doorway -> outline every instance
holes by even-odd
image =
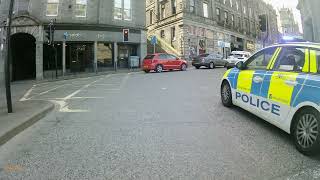
[[[11,47],[12,63],[12,81],[26,80],[35,79],[36,75],[36,40],[32,35],[25,33],[18,33],[11,36],[11,44],[10,49]]]

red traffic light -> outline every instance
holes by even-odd
[[[123,29],[123,40],[124,42],[128,42],[129,40],[129,29]]]

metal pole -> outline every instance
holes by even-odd
[[[10,0],[9,13],[7,21],[8,28],[7,26],[6,42],[7,40],[6,49],[7,53],[6,54],[6,58],[4,63],[5,73],[5,79],[6,95],[7,107],[8,113],[12,113],[13,111],[12,105],[11,90],[11,86],[10,81],[11,81],[10,77],[11,77],[10,71],[11,55],[10,41],[11,31],[11,27],[12,21],[11,23],[12,18],[14,2],[14,0]]]
[[[154,55],[156,52],[156,45],[154,43],[153,47],[154,45]]]
[[[267,33],[266,36],[263,41],[263,48],[265,48],[266,44],[267,39],[268,41],[269,35],[269,22],[268,17],[269,17],[267,13],[266,16],[266,29]]]
[[[58,71],[57,56],[57,48],[55,46],[54,36],[55,30],[54,24],[56,21],[55,19],[51,21],[52,23],[52,30],[51,28],[52,32],[51,30],[52,34],[52,45],[54,50],[55,66],[55,74],[57,80],[58,78]]]

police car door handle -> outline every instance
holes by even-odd
[[[259,76],[255,76],[253,79],[254,82],[257,83],[261,83],[263,80],[263,78]]]
[[[290,86],[296,86],[298,84],[297,81],[286,80],[285,83]]]

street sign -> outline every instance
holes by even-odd
[[[152,36],[151,40],[151,44],[154,45],[158,44],[157,43],[157,37],[156,36]]]

